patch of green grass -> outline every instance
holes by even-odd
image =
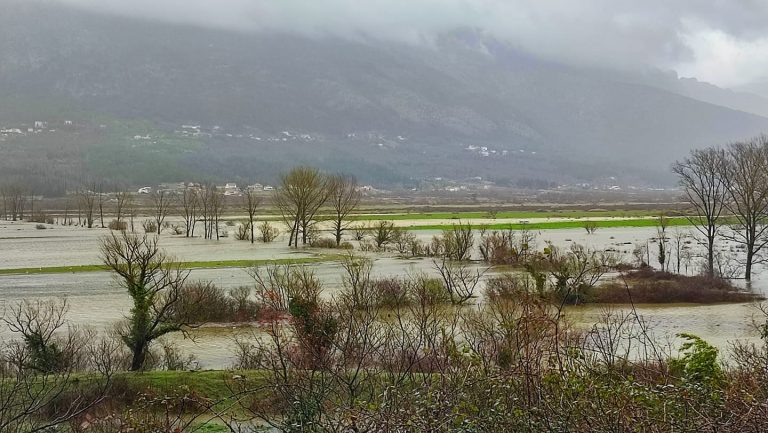
[[[181,266],[186,269],[206,269],[229,268],[241,268],[253,266],[279,265],[290,264],[306,264],[337,261],[342,256],[334,255],[318,255],[320,256],[309,257],[276,259],[246,260],[196,261],[184,262],[180,262]],[[78,265],[74,266],[45,267],[29,268],[0,269],[0,275],[33,274],[79,273],[86,272],[91,272],[108,271],[109,269],[103,265]]]
[[[555,222],[527,223],[474,224],[472,227],[478,229],[501,230],[521,230],[525,229],[534,230],[564,229],[583,228],[585,221],[559,221]],[[636,219],[596,220],[590,221],[595,223],[598,228],[639,227],[654,227],[658,224],[657,220],[648,218],[642,219]],[[409,230],[441,230],[450,226],[444,225],[413,225],[408,227]],[[674,217],[669,219],[669,226],[687,226],[691,224],[686,217]]]

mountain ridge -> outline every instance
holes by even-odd
[[[311,38],[293,34],[236,32],[89,13],[43,3],[10,1],[10,13],[0,16],[0,98],[25,101],[33,108],[0,107],[0,123],[40,118],[42,101],[60,101],[71,112],[151,122],[159,135],[172,134],[186,124],[200,124],[205,129],[229,132],[197,137],[178,163],[191,169],[170,175],[168,180],[195,175],[246,179],[258,171],[268,178],[295,162],[352,172],[364,179],[385,183],[410,183],[434,177],[480,177],[503,183],[527,182],[570,183],[619,177],[622,182],[652,185],[673,183],[667,166],[692,148],[724,143],[768,130],[768,118],[695,99],[658,84],[658,80],[627,80],[623,75],[597,74],[535,58],[480,33],[464,30],[442,36],[431,48],[372,40],[353,41],[335,37]],[[70,156],[84,161],[86,172],[104,172],[86,161],[94,149],[102,153],[105,146],[96,137]],[[134,134],[128,133],[110,146],[125,150]],[[118,165],[106,155],[92,164]],[[284,131],[294,137],[294,142],[282,141]],[[305,142],[295,138],[304,135],[313,138]]]

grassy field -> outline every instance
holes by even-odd
[[[341,257],[337,255],[319,255],[314,257],[291,258],[281,259],[249,260],[194,261],[188,262],[180,262],[181,266],[186,269],[207,269],[230,268],[241,268],[253,266],[259,266],[289,264],[306,264],[337,261]],[[91,272],[108,271],[107,267],[103,265],[80,265],[76,266],[45,267],[29,268],[0,269],[0,275],[29,274],[81,273],[84,272]]]

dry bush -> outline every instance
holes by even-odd
[[[250,241],[251,233],[251,229],[250,222],[245,221],[239,224],[236,229],[234,235],[236,240],[246,241]]]
[[[604,303],[674,303],[678,302],[687,303],[748,302],[763,298],[758,294],[740,291],[728,281],[720,278],[703,275],[695,276],[688,276],[653,270],[652,268],[644,268],[624,273],[622,280],[596,287],[591,294],[592,301]]]
[[[145,233],[155,233],[158,231],[158,227],[156,222],[152,220],[144,220],[142,223],[142,227]]]
[[[108,228],[111,230],[123,231],[127,230],[127,222],[123,221],[113,220],[108,224]]]
[[[322,285],[312,269],[304,266],[280,265],[253,267],[248,272],[255,282],[255,294],[257,302],[271,313],[284,314],[288,312],[291,299],[298,297],[308,300],[317,300],[322,290]]]
[[[370,285],[370,289],[374,294],[378,306],[382,308],[394,308],[407,306],[410,302],[409,286],[407,281],[398,277],[386,277],[373,280]]]
[[[252,291],[246,287],[235,288],[229,291],[220,288],[211,282],[194,282],[185,284],[179,296],[180,300],[174,307],[174,314],[182,318],[186,318],[189,322],[198,324],[209,323],[248,322],[258,319],[260,305],[250,297]]]
[[[310,246],[316,248],[321,248],[334,249],[338,247],[335,240],[331,238],[323,237],[313,237],[310,242]]]
[[[279,229],[271,224],[269,221],[264,221],[258,225],[258,230],[260,234],[260,238],[262,242],[266,243],[270,243],[274,241],[279,235]]]

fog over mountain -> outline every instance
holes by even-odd
[[[628,1],[556,2],[521,2],[469,0],[361,2],[346,0],[321,2],[228,0],[224,1],[0,0],[0,128],[23,128],[24,134],[6,134],[0,142],[0,175],[71,177],[73,172],[135,183],[203,177],[246,180],[272,179],[280,169],[299,162],[355,173],[369,183],[408,185],[433,177],[492,179],[498,183],[536,186],[570,182],[591,182],[615,176],[622,182],[655,185],[670,184],[669,164],[693,148],[723,143],[768,131],[768,99],[748,91],[765,79],[762,50],[768,6],[753,2],[678,2],[651,7]],[[45,133],[25,133],[35,120],[71,127],[47,127]],[[714,71],[713,62],[727,53],[731,62]],[[715,40],[721,45],[704,49],[700,43]]]

